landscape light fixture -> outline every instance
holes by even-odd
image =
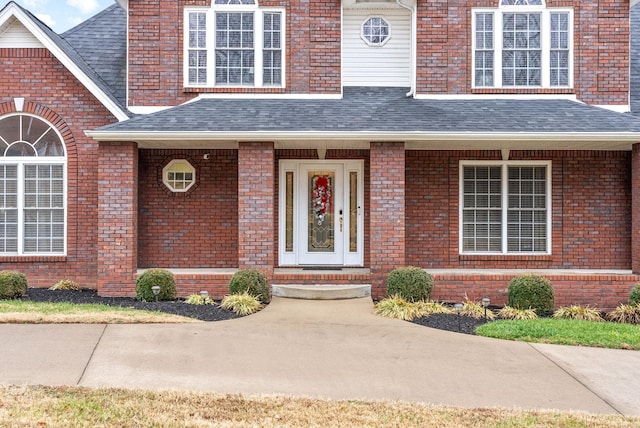
[[[152,286],[151,289],[155,297],[156,302],[158,301],[158,297],[160,290],[160,286]]]
[[[458,303],[454,304],[454,309],[456,313],[458,316],[458,330],[460,333],[461,329],[461,319],[460,314],[462,310],[463,306],[463,304],[461,303]]]
[[[490,303],[490,299],[486,297],[482,299],[482,305],[484,309],[484,316],[485,322],[487,319],[487,309]]]
[[[203,290],[199,292],[199,293],[202,299],[203,303],[206,303],[207,299],[208,299],[209,295],[208,291],[204,290]]]

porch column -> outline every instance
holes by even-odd
[[[238,150],[238,245],[239,269],[247,269],[252,268],[262,270],[270,279],[273,275],[275,259],[275,213],[274,209],[275,197],[275,180],[274,145],[270,142],[240,143]]]
[[[372,297],[377,298],[384,297],[386,290],[386,280],[391,270],[405,265],[405,148],[404,143],[370,143],[370,257],[372,288]]]
[[[135,296],[135,277],[137,269],[138,173],[138,151],[137,144],[132,142],[100,142],[99,147],[98,172],[98,259],[97,263],[98,273],[98,293],[102,296]]]
[[[632,145],[632,180],[631,184],[632,200],[632,214],[631,237],[631,242],[632,270],[634,274],[640,274],[640,143]]]

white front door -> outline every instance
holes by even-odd
[[[362,210],[363,204],[362,161],[282,161],[280,171],[280,265],[316,265],[339,266],[346,265],[359,266],[363,264]]]

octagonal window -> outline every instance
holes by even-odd
[[[189,161],[182,159],[175,159],[168,163],[163,169],[163,182],[172,192],[186,192],[196,183],[196,171]]]
[[[366,43],[371,46],[382,46],[389,40],[391,31],[389,23],[383,17],[369,17],[362,25],[361,32],[361,36]]]

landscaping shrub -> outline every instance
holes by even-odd
[[[375,305],[374,312],[379,315],[390,318],[393,318],[410,321],[418,317],[422,316],[419,305],[413,302],[409,302],[402,297],[396,294],[382,300]]]
[[[136,298],[143,301],[155,301],[157,297],[153,294],[152,287],[155,286],[159,286],[160,290],[156,300],[163,301],[170,301],[176,299],[177,293],[174,277],[172,273],[167,270],[161,269],[148,269],[139,276],[136,282]]]
[[[503,319],[510,320],[521,320],[538,319],[535,309],[522,309],[514,308],[509,306],[505,306],[498,312],[498,316]]]
[[[640,304],[640,283],[635,285],[632,289],[630,293],[629,301],[629,305],[636,305]]]
[[[537,314],[541,316],[546,316],[552,314],[554,305],[554,292],[552,284],[543,276],[526,274],[517,276],[510,282],[508,289],[508,306],[520,309],[535,309]]]
[[[28,286],[26,276],[20,272],[12,271],[0,271],[0,299],[9,299],[21,297],[26,295]]]
[[[195,305],[212,305],[216,303],[207,295],[208,296],[203,296],[199,294],[190,294],[185,301],[185,303]]]
[[[241,293],[225,296],[221,303],[222,308],[230,310],[239,315],[249,315],[254,313],[261,309],[262,305],[257,297],[245,292]]]
[[[465,297],[465,301],[463,302],[463,306],[460,315],[467,316],[476,319],[484,319],[486,314],[486,320],[495,320],[495,315],[493,311],[487,308],[485,313],[485,308],[479,303],[471,301],[468,297]]]
[[[433,281],[432,276],[419,267],[403,267],[392,270],[387,280],[387,296],[398,296],[410,302],[427,301],[429,300],[433,286]]]
[[[49,288],[49,290],[80,290],[81,288],[77,283],[71,280],[67,279],[66,280],[62,280],[57,283]]]
[[[250,295],[255,297],[260,303],[269,303],[271,296],[271,288],[267,276],[262,272],[256,269],[247,269],[236,272],[231,279],[229,285],[229,293],[233,295],[236,294],[248,293]]]
[[[620,304],[619,306],[607,315],[607,320],[620,323],[636,324],[640,324],[640,304],[630,305]]]
[[[419,316],[422,317],[428,316],[432,314],[451,314],[454,312],[450,308],[446,306],[441,303],[432,301],[420,301],[415,303],[419,311]]]
[[[573,305],[568,307],[562,307],[556,310],[553,314],[553,318],[566,319],[576,319],[590,321],[604,321],[601,315],[601,311],[598,309],[591,308],[588,306]]]

